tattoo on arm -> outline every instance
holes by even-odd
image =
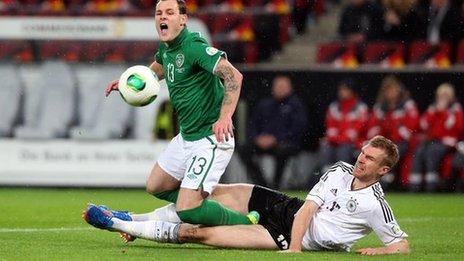
[[[217,68],[216,69],[216,73],[219,77],[223,79],[225,92],[224,91],[224,96],[223,105],[225,105],[232,104],[232,100],[229,93],[237,91],[239,88],[239,84],[235,78],[234,75],[233,68],[232,68],[226,64],[219,64]]]

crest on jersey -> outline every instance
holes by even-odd
[[[182,53],[178,53],[180,54],[177,54],[176,59],[176,63],[177,67],[182,67],[183,64],[185,59],[184,55]]]
[[[358,203],[357,203],[356,199],[351,198],[351,199],[347,201],[346,207],[348,211],[352,213],[356,211]]]
[[[207,47],[206,49],[206,53],[211,56],[215,55],[218,51],[219,50],[213,47]]]

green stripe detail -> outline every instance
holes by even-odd
[[[210,163],[201,181],[199,185],[199,187],[202,187],[202,185],[207,175],[208,174],[214,160],[215,156],[215,151],[217,147],[217,145],[215,145],[213,149],[212,156]],[[208,141],[209,139],[211,143],[212,142],[212,144],[214,144],[211,139],[208,137],[207,136]]]

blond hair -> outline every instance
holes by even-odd
[[[381,135],[377,135],[368,141],[368,145],[372,146],[372,147],[381,149],[385,152],[386,156],[385,158],[382,162],[382,164],[387,166],[391,168],[396,165],[399,160],[399,153],[397,145],[390,140]]]
[[[443,94],[446,94],[453,99],[455,98],[455,92],[454,87],[452,84],[448,83],[443,83],[437,88],[436,92],[436,96],[439,96]]]

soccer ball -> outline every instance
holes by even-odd
[[[154,73],[150,68],[142,65],[137,65],[129,68],[124,71],[120,77],[118,85],[119,92],[124,101],[133,106],[141,107],[149,104],[155,100],[159,92],[160,86],[157,76]]]

